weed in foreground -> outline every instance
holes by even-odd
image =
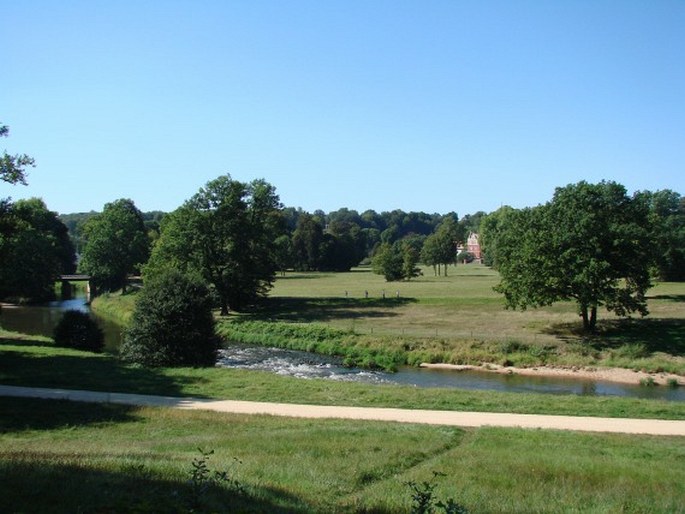
[[[190,512],[202,512],[205,502],[205,498],[208,492],[211,488],[223,486],[228,486],[238,493],[244,493],[242,485],[226,471],[211,470],[208,465],[209,457],[214,454],[214,450],[205,450],[198,448],[201,456],[193,459],[189,482],[190,490],[187,501]],[[241,463],[238,459],[234,459],[237,464]]]
[[[411,489],[412,505],[411,514],[431,514],[437,512],[443,512],[446,514],[468,514],[468,510],[453,499],[449,497],[445,502],[434,497],[434,491],[437,486],[436,478],[447,476],[440,472],[433,471],[433,479],[419,483],[411,481],[405,483]]]

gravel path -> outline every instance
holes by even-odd
[[[329,418],[385,421],[469,427],[491,426],[621,433],[658,435],[685,436],[685,420],[665,420],[569,416],[425,410],[307,405],[226,400],[213,400],[72,390],[7,386],[0,385],[0,396],[24,397],[78,401],[96,403],[113,403],[140,406],[156,406],[246,414],[259,414],[305,418]]]

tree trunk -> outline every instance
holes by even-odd
[[[583,322],[583,328],[585,332],[589,332],[590,330],[590,325],[588,313],[588,307],[585,305],[581,305],[580,308],[580,312]]]
[[[589,330],[594,332],[596,328],[597,316],[597,306],[593,305],[591,309],[591,311],[589,323],[590,323]]]

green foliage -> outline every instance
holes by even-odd
[[[10,155],[5,150],[0,157],[0,180],[13,184],[21,184],[26,185],[26,166],[35,167],[35,162],[33,158],[25,154]],[[8,126],[0,124],[0,137],[6,137],[10,134]]]
[[[602,306],[622,317],[637,312],[643,316],[647,314],[645,293],[649,286],[648,260],[644,258],[644,250],[648,245],[647,216],[644,204],[628,197],[624,187],[613,182],[604,182],[595,185],[582,182],[556,190],[553,200],[546,205],[507,213],[500,221],[494,244],[494,259],[501,274],[501,281],[496,289],[503,294],[509,307],[520,308],[545,306],[563,300],[575,300],[586,331],[595,331],[598,307]],[[493,241],[486,238],[486,248],[493,249]]]
[[[74,310],[67,310],[55,328],[53,336],[55,344],[59,346],[94,352],[101,352],[104,346],[104,336],[103,332],[92,318],[85,312]]]
[[[670,190],[664,190],[653,192],[646,191],[637,194],[637,198],[646,204],[649,210],[649,219],[651,243],[648,258],[653,261],[654,273],[660,280],[675,281],[685,281],[685,198]]]
[[[67,229],[59,220],[56,213],[48,210],[44,202],[39,199],[34,198],[26,200],[20,200],[13,204],[8,201],[0,203],[0,298],[24,299],[31,301],[42,301],[54,298],[54,283],[62,273],[73,273],[75,258],[74,249],[69,239]]]
[[[164,366],[213,366],[216,360],[217,340],[215,334],[210,293],[203,282],[196,278],[171,270],[150,280],[139,295],[130,325],[125,331],[120,354],[124,360],[151,367]]]
[[[223,486],[227,486],[239,493],[244,493],[243,489],[239,482],[226,471],[211,470],[208,464],[209,458],[214,454],[214,450],[205,450],[198,448],[201,456],[192,460],[192,468],[189,473],[190,477],[190,492],[188,496],[187,502],[190,512],[204,512],[207,508],[206,496],[210,489]],[[234,462],[241,463],[236,458]]]
[[[437,512],[443,512],[447,514],[467,514],[468,510],[463,506],[458,504],[454,499],[450,498],[444,502],[436,498],[434,492],[437,486],[436,478],[447,476],[443,473],[433,471],[433,479],[418,483],[414,481],[410,481],[405,484],[410,488],[412,501],[411,514],[431,514]]]
[[[80,271],[93,277],[98,289],[113,291],[125,287],[128,274],[137,273],[148,258],[150,250],[150,243],[141,213],[130,199],[121,199],[104,206],[103,212],[89,219],[84,228],[85,246],[79,266]]]
[[[248,184],[233,180],[227,175],[211,181],[181,207],[164,218],[161,224],[161,235],[155,245],[149,262],[144,271],[146,277],[152,277],[170,269],[199,274],[205,281],[213,286],[220,299],[222,312],[227,313],[229,309],[241,310],[267,294],[272,285],[278,265],[277,253],[273,250],[273,243],[283,231],[283,219],[280,211],[281,205],[273,187],[263,180],[256,180]]]
[[[409,239],[397,240],[393,244],[387,243],[382,243],[377,249],[372,261],[372,268],[375,274],[383,275],[386,281],[390,281],[409,280],[420,275],[421,272],[417,265],[419,261],[419,252]]]

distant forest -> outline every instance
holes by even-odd
[[[482,211],[459,218],[456,212],[443,214],[396,210],[379,213],[373,210],[367,210],[361,213],[355,210],[343,208],[327,213],[321,210],[310,213],[300,208],[286,207],[282,211],[285,234],[273,245],[283,247],[283,259],[291,262],[283,262],[284,267],[298,269],[332,271],[345,270],[362,262],[368,262],[376,248],[382,243],[392,244],[397,241],[411,237],[421,240],[436,232],[437,228],[447,219],[456,227],[457,240],[464,242],[470,232],[478,232],[481,220],[487,215]],[[58,217],[67,227],[77,253],[81,253],[85,243],[83,228],[88,220],[99,213],[95,211],[81,213],[62,214]],[[166,213],[161,211],[142,212],[145,225],[151,240],[157,240]]]

